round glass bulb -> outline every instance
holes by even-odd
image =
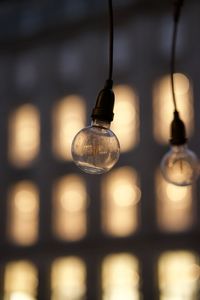
[[[76,165],[82,170],[87,173],[92,174],[100,174],[104,173],[108,171],[115,165],[119,158],[120,152],[120,145],[118,140],[116,136],[110,129],[110,123],[104,122],[97,120],[93,120],[91,126],[84,128],[78,132],[73,141],[71,149],[73,159]]]
[[[199,168],[198,159],[195,153],[188,149],[187,145],[182,145],[178,146],[172,146],[170,150],[163,158],[161,162],[161,170],[165,179],[169,182],[178,186],[185,186],[190,185],[197,179],[199,171]]]

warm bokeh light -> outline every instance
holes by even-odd
[[[192,224],[194,220],[194,212],[193,193],[192,186],[181,186],[181,187],[168,183],[158,171],[156,175],[155,186],[156,190],[157,202],[157,218],[159,227],[164,230],[169,231],[180,231],[188,229]]]
[[[70,95],[58,102],[54,108],[53,113],[53,150],[56,155],[60,158],[66,160],[72,160],[71,151],[71,146],[73,139],[77,132],[85,126],[86,110],[84,100],[80,97],[76,95]]]
[[[138,178],[136,172],[132,168],[128,167],[122,167],[111,172],[106,176],[104,178],[102,186],[102,223],[104,232],[114,236],[126,236],[132,233],[137,229],[138,225],[138,205],[141,196],[141,192],[139,186]]]
[[[55,235],[60,238],[66,240],[78,240],[84,237],[86,233],[87,229],[87,210],[88,200],[85,182],[80,176],[74,175],[68,175],[58,180],[55,184],[53,190],[53,216],[52,214],[53,222],[53,227]]]
[[[121,253],[119,254],[113,254],[108,256],[103,260],[102,269],[102,289],[103,291],[102,300],[137,300],[141,299],[139,289],[140,282],[139,271],[139,267],[138,260],[132,255],[125,253]]]
[[[197,258],[194,254],[187,251],[175,251],[171,252],[167,252],[161,255],[159,259],[158,268],[158,278],[160,294],[160,300],[183,300],[181,299],[194,300],[199,299],[199,286],[200,270],[199,263]]]
[[[51,285],[52,291],[51,296],[51,300],[81,300],[85,299],[86,287],[86,267],[84,262],[80,259],[76,257],[68,257],[64,258],[59,258],[55,260],[52,266],[51,279]]]
[[[9,119],[9,138],[8,153],[9,159],[11,163],[18,167],[23,167],[28,165],[37,155],[39,151],[40,143],[40,119],[39,112],[36,107],[30,104],[24,104],[15,110],[11,115]]]
[[[153,117],[154,125],[154,134],[155,138],[159,143],[164,144],[168,143],[170,136],[170,125],[173,119],[173,114],[174,108],[173,104],[171,87],[170,80],[170,76],[168,75],[160,79],[155,85],[153,98],[154,102],[153,101],[154,119]],[[193,99],[192,87],[189,80],[185,75],[180,73],[174,74],[175,84],[175,91],[178,110],[181,118],[184,122],[186,126],[187,136],[191,136],[193,132],[194,124]]]
[[[138,144],[139,140],[139,110],[138,99],[135,93],[132,88],[127,85],[119,85],[114,87],[115,98],[115,102],[114,113],[115,113],[114,120],[111,125],[111,128],[119,139],[121,151],[124,152],[128,151],[134,148]]]
[[[28,181],[22,181],[11,187],[9,192],[8,207],[8,215],[7,222],[8,236],[11,241],[17,244],[22,245],[30,245],[37,241],[38,235],[38,225],[39,203],[39,197],[37,188],[32,182]]]
[[[34,265],[31,263],[27,261],[19,261],[15,262],[9,262],[6,266],[5,270],[4,291],[4,300],[36,300],[37,292],[38,279],[37,278],[37,271]]]

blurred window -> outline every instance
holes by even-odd
[[[74,257],[59,258],[54,261],[52,266],[51,279],[51,287],[52,289],[51,300],[84,300],[86,292],[86,269],[85,264],[80,258]]]
[[[40,143],[40,118],[39,113],[36,107],[31,104],[24,104],[11,113],[9,120],[9,142],[8,153],[9,159],[11,163],[18,167],[22,167],[26,166],[32,162],[36,157],[39,151]]]
[[[57,103],[54,108],[53,113],[53,150],[55,154],[58,157],[64,160],[72,160],[71,151],[71,146],[73,139],[77,132],[85,126],[86,111],[85,104],[84,100],[80,97],[76,95],[70,95],[59,101]]]
[[[138,99],[136,94],[132,88],[127,85],[119,85],[115,86],[113,90],[115,94],[115,100],[114,113],[115,113],[113,122],[111,124],[111,128],[118,138],[120,143],[120,147],[122,152],[127,152],[134,148],[139,142],[139,110]]]
[[[182,187],[176,186],[167,182],[159,172],[157,172],[156,177],[155,185],[156,189],[157,203],[157,218],[159,227],[164,230],[169,231],[181,231],[189,229],[192,225],[194,221],[194,208],[193,191],[192,186],[188,186]]]
[[[37,298],[37,288],[38,284],[37,271],[34,265],[31,263],[27,261],[18,261],[14,262],[8,262],[5,268],[4,291],[4,300],[36,300]]]
[[[82,238],[86,235],[87,227],[87,200],[88,200],[85,182],[80,176],[74,175],[68,175],[58,180],[54,185],[53,192],[53,211],[52,209],[53,217],[53,227],[55,235],[61,239],[73,241],[74,240],[78,240]]]
[[[137,174],[135,170],[129,167],[122,167],[112,171],[104,177],[102,187],[102,223],[104,232],[114,236],[127,236],[131,234],[137,230],[139,221],[138,206],[141,196],[141,192],[139,186],[139,182]]]
[[[19,245],[26,246],[30,245],[36,242],[38,238],[38,225],[39,203],[39,197],[37,188],[32,182],[28,181],[21,181],[10,188],[9,192],[8,207],[8,213],[7,224],[8,236],[11,241]]]
[[[173,251],[169,252],[166,252],[161,255],[159,259],[158,266],[158,277],[160,293],[160,300],[181,300],[185,299],[190,300],[195,300],[199,299],[199,279],[200,273],[199,260],[193,253],[186,251]]]
[[[137,300],[141,299],[140,294],[139,288],[140,282],[139,267],[138,260],[132,255],[125,253],[121,253],[117,254],[113,254],[109,255],[103,260],[102,269],[102,290],[103,294],[102,296],[102,300]]]

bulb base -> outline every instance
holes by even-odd
[[[115,97],[114,93],[112,89],[112,80],[107,80],[104,88],[99,92],[94,109],[93,109],[91,117],[92,117],[92,120],[98,119],[99,120],[107,122],[112,122],[114,117],[114,113],[113,113]]]
[[[175,111],[174,114],[174,118],[171,124],[171,135],[170,144],[176,146],[183,145],[187,142],[186,133],[184,122],[180,119],[178,111]]]

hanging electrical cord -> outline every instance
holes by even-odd
[[[171,123],[171,137],[170,141],[171,147],[170,151],[164,156],[161,162],[161,168],[164,178],[169,182],[179,186],[184,186],[191,185],[195,180],[198,176],[198,160],[194,152],[188,149],[186,142],[187,142],[185,126],[184,122],[181,120],[177,106],[174,77],[175,69],[176,47],[178,28],[183,0],[175,0],[174,3],[173,28],[172,43],[171,49],[170,66],[170,75],[171,83],[172,97],[174,108],[174,117]]]
[[[181,9],[183,5],[184,0],[174,0],[173,5],[174,10],[173,11],[173,23],[172,42],[171,46],[170,67],[170,77],[171,85],[172,97],[174,108],[174,119],[171,125],[171,141],[170,139],[171,144],[177,145],[181,145],[186,143],[187,139],[186,138],[185,126],[183,122],[180,118],[178,109],[177,108],[177,104],[175,91],[175,87],[174,76],[175,72],[176,50],[177,38],[178,30],[178,26],[181,13]]]
[[[172,95],[174,106],[174,110],[177,111],[177,106],[175,92],[174,78],[175,68],[176,47],[177,38],[178,26],[179,21],[181,12],[181,10],[184,0],[177,0],[175,1],[174,2],[174,11],[173,22],[174,20],[173,28],[172,43],[171,47],[171,51],[170,70],[170,75],[171,83]]]
[[[77,134],[74,138],[71,149],[73,160],[78,167],[85,172],[91,174],[101,174],[107,172],[115,165],[119,158],[120,152],[120,147],[118,139],[110,129],[110,124],[113,120],[114,115],[113,111],[115,98],[112,88],[113,84],[112,76],[113,72],[113,46],[114,42],[113,9],[112,0],[108,0],[109,20],[109,61],[108,76],[103,89],[99,93],[91,116],[92,120],[91,126],[84,128],[80,131]]]
[[[110,0],[108,1],[109,17],[109,67],[108,80],[111,81],[112,81],[113,67],[113,47],[114,37],[114,33],[113,16],[113,11],[112,0]]]

